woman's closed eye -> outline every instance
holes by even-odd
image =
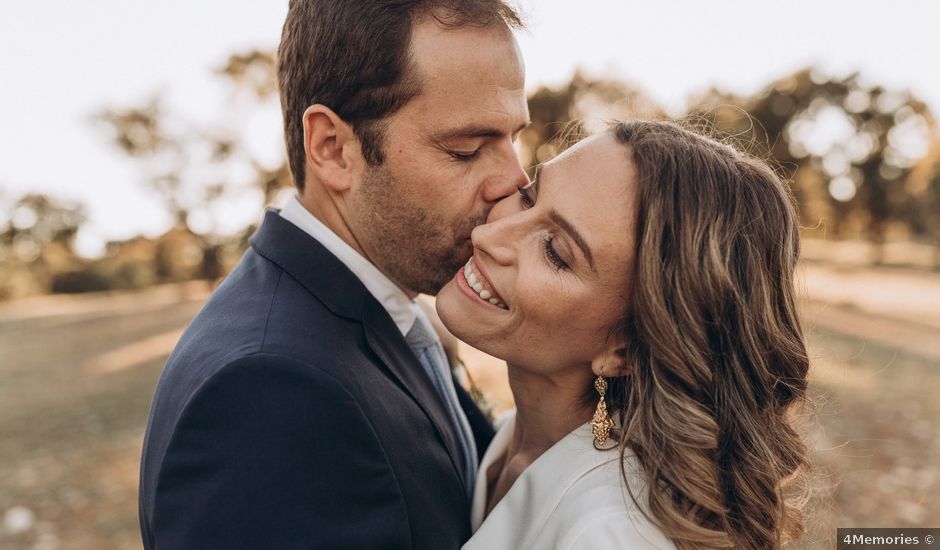
[[[545,258],[556,271],[565,270],[569,270],[570,266],[558,251],[554,245],[555,236],[549,233],[541,239],[541,244]],[[537,167],[535,179],[526,186],[518,189],[520,205],[524,209],[531,209],[535,204],[537,199],[539,178],[539,171]]]
[[[555,237],[553,235],[549,235],[543,238],[543,247],[545,255],[548,261],[555,267],[556,271],[569,269],[569,265],[561,256],[554,247],[554,241]]]
[[[565,261],[555,247],[554,244],[555,237],[549,234],[542,239],[542,246],[545,257],[548,261],[556,270],[566,270],[570,268],[569,264]],[[523,188],[518,188],[520,204],[524,209],[528,209],[534,206],[536,197],[533,190],[534,185],[530,185]]]

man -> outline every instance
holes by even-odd
[[[469,536],[469,505],[478,461],[493,430],[449,373],[438,340],[413,300],[418,293],[435,293],[471,256],[470,232],[498,201],[526,183],[513,143],[528,121],[522,61],[512,33],[520,18],[500,0],[291,0],[279,51],[279,77],[289,163],[298,191],[281,212],[268,212],[246,255],[190,325],[168,361],[155,394],[142,456],[139,517],[146,549],[275,548],[458,548]]]

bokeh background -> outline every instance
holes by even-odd
[[[244,250],[265,205],[278,205],[290,191],[281,135],[273,59],[287,2],[164,1],[160,3],[108,0],[89,3],[49,1],[5,5],[0,31],[0,547],[15,549],[140,548],[136,508],[138,460],[150,397],[164,361],[187,323]],[[791,183],[801,206],[804,246],[800,288],[813,365],[811,403],[804,427],[816,464],[810,535],[799,547],[832,548],[835,527],[940,527],[940,133],[940,3],[925,1],[657,2],[533,0],[521,3],[530,27],[518,36],[526,61],[532,125],[519,142],[526,167],[550,158],[563,147],[557,136],[588,133],[614,117],[678,118],[772,162]],[[501,410],[511,406],[503,364],[466,347],[462,352],[472,374]]]

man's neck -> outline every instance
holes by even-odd
[[[345,219],[328,196],[314,196],[309,192],[297,195],[300,204],[312,215],[316,218],[363,257],[373,263],[351,231]]]
[[[329,196],[316,196],[310,193],[297,194],[300,204],[313,216],[334,233],[360,255],[381,271],[381,267],[376,264],[365,251],[350,229],[348,224]],[[414,300],[418,294],[410,290],[406,289],[396,282],[392,281],[409,299]]]

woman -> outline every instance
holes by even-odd
[[[775,548],[800,533],[799,511],[786,497],[806,462],[805,449],[787,417],[805,393],[808,361],[796,310],[794,275],[799,246],[796,214],[787,188],[768,167],[725,146],[664,122],[619,123],[606,133],[585,140],[541,168],[533,184],[495,206],[488,221],[473,232],[474,256],[437,297],[438,314],[451,332],[474,347],[506,360],[517,411],[500,429],[482,461],[473,506],[474,535],[464,549],[697,548]]]

